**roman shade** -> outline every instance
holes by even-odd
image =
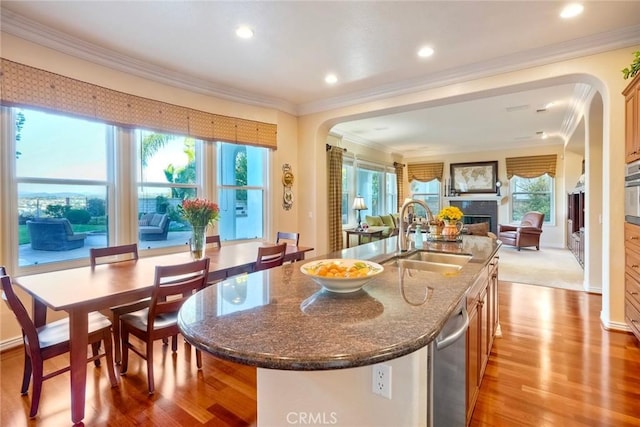
[[[546,173],[551,177],[555,177],[556,171],[556,165],[557,155],[551,155],[530,156],[506,158],[506,167],[508,179],[511,179],[514,175],[524,178],[535,178],[543,175]]]
[[[30,107],[92,119],[127,128],[143,128],[156,131],[190,136],[194,138],[210,141],[220,141],[265,147],[273,149],[277,149],[277,125],[215,114],[124,93],[18,63],[2,58],[0,73],[0,101],[2,105],[24,107]]]
[[[408,181],[417,180],[417,181],[426,182],[436,179],[442,181],[443,175],[444,163],[440,162],[441,163],[430,163],[408,164]]]

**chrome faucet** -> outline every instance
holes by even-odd
[[[427,213],[427,220],[430,225],[434,220],[433,214],[430,209],[426,203],[420,200],[412,199],[405,199],[400,211],[400,223],[398,233],[398,247],[401,252],[404,252],[408,250],[408,234],[412,224],[408,224],[406,232],[405,233],[404,226],[404,218],[406,210],[409,206],[417,203],[425,209]]]

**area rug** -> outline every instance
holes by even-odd
[[[548,248],[543,247],[538,251],[534,248],[523,248],[519,251],[514,247],[502,246],[499,251],[499,280],[525,284],[536,285],[579,291],[583,291],[584,272],[574,255],[568,249]]]

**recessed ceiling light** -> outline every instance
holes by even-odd
[[[563,8],[563,9],[560,14],[561,18],[567,19],[572,18],[582,13],[584,9],[583,5],[578,3],[572,3]]]
[[[549,102],[543,106],[545,107],[543,108],[548,109],[554,106],[554,102]]]
[[[424,47],[422,47],[418,52],[418,56],[424,58],[432,56],[434,53],[434,49],[430,47],[426,46]]]
[[[325,78],[325,82],[329,84],[335,84],[337,81],[338,80],[336,75],[334,74],[328,74]]]
[[[236,33],[237,36],[244,39],[249,39],[253,37],[254,33],[252,29],[247,26],[241,26],[237,28]]]

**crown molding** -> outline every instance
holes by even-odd
[[[574,90],[574,94],[572,97],[572,102],[568,109],[562,122],[560,132],[565,144],[569,141],[585,113],[587,104],[595,94],[597,90],[590,85],[582,83],[576,83]]]
[[[295,105],[285,100],[270,98],[220,85],[214,84],[209,81],[188,76],[166,68],[153,65],[68,35],[58,31],[1,7],[0,19],[2,31],[42,46],[112,69],[164,84],[198,93],[231,101],[262,107],[272,108],[296,115],[298,110]]]
[[[421,77],[416,79],[406,80],[387,85],[382,85],[371,91],[354,92],[348,95],[299,105],[298,110],[300,115],[310,114],[367,102],[377,101],[383,99],[449,85],[458,84],[462,82],[549,64],[636,45],[640,43],[640,24],[608,32],[573,40],[558,44],[529,50],[487,61],[480,62],[463,67],[446,70]]]

